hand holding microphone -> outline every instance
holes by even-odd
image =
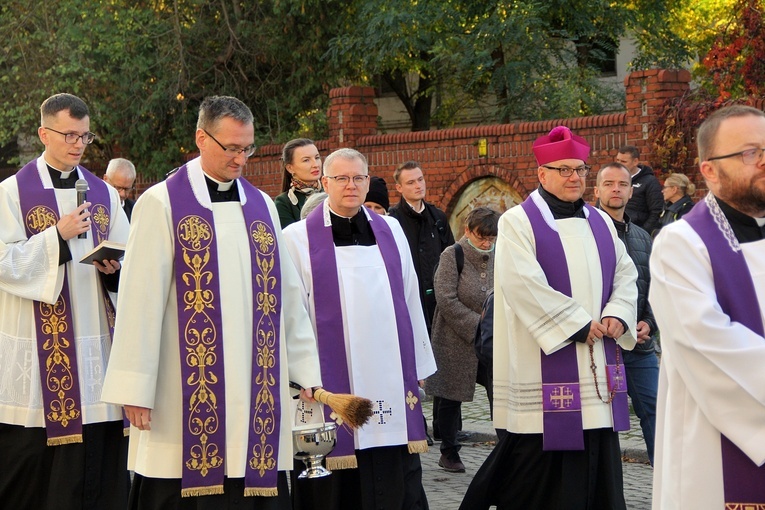
[[[91,225],[89,217],[90,213],[87,209],[91,204],[86,201],[86,193],[88,189],[87,181],[83,179],[78,179],[75,184],[75,189],[77,193],[77,207],[70,213],[60,218],[56,225],[59,234],[65,242],[75,237],[82,238],[87,238],[87,233]]]

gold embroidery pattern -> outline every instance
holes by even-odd
[[[46,384],[48,391],[55,394],[57,398],[50,402],[50,412],[45,416],[49,422],[59,423],[63,427],[67,427],[70,421],[79,418],[80,410],[76,408],[76,400],[69,395],[73,387],[73,378],[70,358],[65,351],[71,347],[71,343],[66,337],[69,327],[66,321],[66,305],[60,297],[54,305],[40,302],[40,313],[42,319],[41,332],[47,337],[41,348],[47,354],[46,363]]]
[[[194,310],[185,326],[184,333],[186,353],[185,363],[194,370],[184,383],[194,388],[188,404],[190,410],[187,426],[189,431],[196,439],[196,444],[192,445],[185,463],[186,467],[193,471],[199,471],[202,476],[206,476],[211,469],[222,467],[223,463],[219,445],[213,441],[211,436],[216,433],[220,424],[217,408],[217,396],[215,392],[218,377],[216,367],[218,356],[216,349],[217,331],[214,323],[207,312],[213,308],[214,294],[208,287],[215,276],[212,271],[205,269],[210,259],[210,248],[213,238],[213,231],[210,224],[199,216],[187,216],[180,221],[176,231],[183,251],[182,255],[184,263],[189,269],[176,284],[189,288],[183,293],[184,311]]]
[[[570,387],[566,386],[557,386],[550,392],[549,401],[554,408],[559,409],[570,408],[574,402],[574,394]]]
[[[765,510],[765,504],[761,503],[725,503],[725,510]]]
[[[276,469],[277,463],[273,446],[267,442],[269,437],[278,432],[275,414],[275,399],[273,391],[279,391],[276,379],[272,372],[276,368],[279,343],[275,322],[280,319],[276,316],[277,296],[272,292],[279,284],[277,275],[272,274],[274,268],[276,251],[275,236],[269,225],[261,221],[255,221],[249,226],[250,237],[255,249],[257,275],[253,275],[257,291],[255,297],[257,310],[262,312],[256,325],[256,365],[259,371],[255,376],[256,393],[252,426],[258,442],[253,446],[252,455],[248,463],[251,469],[256,470],[262,478],[267,471]]]
[[[27,226],[31,232],[38,233],[56,224],[58,220],[58,215],[51,208],[44,206],[34,206],[27,214],[25,220]]]
[[[103,241],[107,237],[110,219],[109,213],[102,204],[96,204],[91,211],[91,217],[96,225],[96,229],[99,235],[99,242]]]
[[[406,402],[411,410],[414,410],[415,406],[418,401],[418,397],[414,396],[413,392],[412,391],[408,391],[407,393]]]

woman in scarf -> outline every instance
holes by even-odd
[[[320,181],[322,169],[322,162],[320,154],[313,141],[305,138],[298,138],[287,142],[283,148],[282,159],[284,165],[282,187],[282,193],[274,199],[279,216],[282,229],[291,224],[300,220],[300,212],[308,197],[316,191],[321,191]]]

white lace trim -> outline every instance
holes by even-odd
[[[741,252],[741,247],[728,221],[713,194],[709,192],[704,199],[707,206],[718,228],[726,239],[730,248],[735,252]]]

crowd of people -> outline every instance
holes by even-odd
[[[199,154],[133,201],[136,168],[128,159],[113,159],[101,179],[79,164],[93,138],[88,106],[78,97],[63,92],[43,101],[38,135],[45,151],[0,185],[0,448],[7,460],[0,482],[0,500],[11,509],[428,509],[420,455],[440,440],[439,467],[454,474],[466,472],[460,455],[461,403],[473,400],[477,380],[488,387],[498,443],[468,485],[460,509],[624,509],[625,504],[618,432],[629,427],[629,401],[638,417],[654,473],[653,506],[657,509],[765,507],[765,388],[759,367],[765,360],[765,264],[761,255],[765,224],[765,112],[746,106],[723,107],[705,119],[698,131],[699,169],[709,193],[694,206],[695,185],[681,172],[668,175],[662,187],[635,147],[626,146],[594,175],[596,207],[585,202],[590,144],[562,125],[533,142],[538,186],[522,203],[503,213],[481,205],[471,208],[456,242],[445,212],[426,201],[426,173],[417,161],[402,162],[391,177],[401,200],[392,207],[386,179],[371,175],[364,154],[340,147],[323,158],[311,139],[294,139],[283,146],[283,192],[272,199],[241,176],[254,147],[253,112],[235,97],[209,96],[201,103],[194,138]],[[294,477],[293,427],[337,422],[336,448],[323,460],[332,476],[314,480]],[[315,400],[324,390],[369,398],[373,414],[362,428],[345,426],[335,410]],[[82,264],[79,260],[102,242],[125,244],[125,257]],[[433,422],[428,426],[422,408],[423,396],[433,397]]]

